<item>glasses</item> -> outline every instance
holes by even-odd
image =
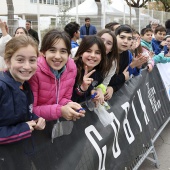
[[[133,37],[133,41],[138,41],[140,38],[141,37]]]

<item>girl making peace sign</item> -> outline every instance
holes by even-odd
[[[92,35],[84,37],[81,43],[75,56],[75,63],[77,67],[77,71],[76,84],[75,82],[72,98],[73,101],[79,102],[83,102],[89,99],[91,95],[92,95],[96,94],[94,98],[95,103],[99,103],[98,102],[102,104],[104,101],[103,94],[102,94],[104,90],[101,83],[102,83],[107,73],[107,69],[106,64],[107,64],[106,55],[106,51],[105,46],[101,38],[95,35]]]

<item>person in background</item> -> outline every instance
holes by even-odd
[[[108,73],[104,80],[102,84],[104,84],[106,87],[106,91],[104,99],[107,100],[108,100],[112,97],[113,93],[113,88],[110,86],[108,86],[109,83],[111,78],[115,73],[117,69],[117,65],[119,65],[119,60],[118,49],[116,36],[114,34],[110,29],[104,29],[100,31],[97,34],[103,41],[105,45],[106,49],[106,53],[107,57],[106,56],[107,64]]]
[[[117,22],[111,22],[105,25],[105,29],[110,29],[111,31],[115,31],[115,29],[119,26],[121,25]]]
[[[0,18],[0,28],[2,33],[2,37],[0,39],[0,56],[3,57],[4,56],[5,46],[8,41],[12,38],[8,33],[8,30],[6,22],[3,22]]]
[[[32,92],[27,81],[32,77],[35,72],[37,67],[37,63],[38,47],[34,40],[28,36],[22,36],[18,37],[13,37],[6,45],[4,58],[8,69],[4,72],[0,72],[0,131],[0,144],[6,144],[18,141],[30,137],[33,130],[41,130],[45,128],[45,120],[42,118],[37,116],[32,112],[33,96]]]
[[[73,88],[75,81],[75,79],[77,72],[76,66],[73,60],[69,57],[71,48],[71,44],[69,35],[64,31],[58,31],[57,29],[53,29],[46,33],[42,41],[42,46],[41,44],[40,52],[44,55],[38,57],[38,67],[34,75],[29,82],[33,92],[34,96],[34,102],[33,109],[34,113],[40,116],[49,121],[52,120],[56,120],[62,117],[68,120],[75,120],[85,116],[84,114],[85,112],[84,110],[76,111],[81,109],[81,105],[75,102],[72,102],[71,99]]]
[[[79,40],[80,36],[80,30],[79,32],[80,26],[80,25],[75,22],[71,22],[69,23],[64,27],[64,31],[65,31],[70,35],[71,39],[71,48],[74,48],[79,46],[79,43],[78,45],[77,40]]]
[[[39,40],[38,33],[34,30],[31,28],[31,22],[32,21],[28,20],[26,22],[26,30],[28,31],[29,35],[31,35],[37,42],[39,45]]]
[[[170,19],[168,19],[167,21],[166,19],[165,25],[166,31],[166,35],[170,35]]]
[[[160,63],[165,63],[170,62],[170,35],[168,35],[164,38],[166,45],[164,47],[163,51],[157,55],[156,55],[153,57],[155,64]]]
[[[23,27],[18,27],[15,31],[14,36],[27,35],[28,35],[28,31]]]
[[[73,59],[75,55],[79,46],[80,45],[76,42],[78,41],[80,37],[80,33],[79,28],[80,30],[80,25],[75,22],[71,22],[67,24],[64,29],[70,36],[71,38],[71,56]]]
[[[152,46],[152,44],[153,30],[150,28],[143,28],[141,31],[140,36],[141,34],[141,43],[143,54],[144,52],[146,56],[149,56],[147,57],[151,59],[153,58],[154,54]],[[154,66],[154,61],[155,60],[152,60],[153,62],[150,62],[148,66],[149,71],[151,71]]]
[[[136,58],[137,58],[142,55],[146,57],[147,59],[146,63],[143,64],[142,67],[143,68],[147,67],[149,72],[151,72],[153,68],[154,64],[153,60],[152,59],[149,55],[149,53],[146,53],[145,49],[143,49],[141,43],[141,39],[140,35],[138,31],[134,30],[133,33],[133,42],[131,47],[131,51],[135,59]]]
[[[109,84],[113,89],[113,92],[115,92],[119,90],[128,79],[129,79],[130,75],[132,75],[136,76],[140,74],[140,69],[142,65],[142,64],[146,62],[146,58],[142,56],[141,56],[137,58],[133,58],[132,54],[129,50],[131,47],[133,40],[133,31],[131,27],[127,25],[121,25],[115,30],[115,34],[117,39],[118,48],[119,58],[118,72],[112,76],[112,77]]]
[[[80,31],[80,38],[83,38],[88,35],[95,35],[97,32],[96,27],[90,24],[90,20],[91,21],[89,17],[86,17],[85,20],[85,25],[81,26]]]
[[[150,24],[150,28],[152,29],[153,33],[154,33],[156,27],[159,26],[159,20],[153,19]],[[154,34],[152,35],[153,37],[154,39]]]
[[[12,38],[8,33],[8,28],[6,22],[2,22],[2,20],[0,20],[0,28],[2,32],[2,37],[0,39],[0,70],[4,70],[2,69],[6,68],[5,61],[4,63],[4,58],[3,58],[4,56],[5,46],[8,41]],[[28,35],[28,34],[27,30],[23,27],[19,27],[15,30],[14,37],[21,35]]]
[[[107,66],[106,51],[105,46],[102,40],[99,36],[94,35],[90,35],[83,38],[81,43],[75,56],[74,60],[77,67],[77,75],[74,87],[72,98],[73,101],[78,102],[84,102],[91,98],[91,95],[94,95],[94,102],[97,106],[98,103],[102,104],[104,101],[104,96],[103,98],[106,89],[104,89],[104,85],[102,85],[102,83],[104,79],[107,74]]]
[[[154,35],[155,38],[152,39],[152,43],[151,41],[153,51],[156,55],[160,53],[163,49],[166,44],[166,43],[164,39],[166,35],[166,31],[165,27],[164,27],[160,25],[161,26],[158,26],[155,28]]]

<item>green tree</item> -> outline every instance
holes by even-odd
[[[8,23],[7,21],[8,25],[8,29],[10,30],[8,30],[10,35],[13,35],[14,31],[13,29],[14,27],[14,11],[13,0],[6,0],[8,13]]]
[[[164,6],[165,12],[170,12],[170,0],[160,0],[158,1],[162,2],[163,6]]]

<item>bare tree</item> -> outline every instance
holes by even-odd
[[[6,0],[8,13],[8,23],[7,21],[8,25],[8,29],[10,30],[8,30],[10,35],[13,35],[14,31],[13,29],[14,27],[14,11],[13,0]]]
[[[136,29],[138,30],[139,20],[139,8],[141,8],[145,6],[147,2],[151,1],[149,0],[141,0],[143,1],[139,0],[124,0],[130,8],[131,11],[131,7],[134,7],[135,8],[136,16],[136,22],[135,20],[136,25]]]

